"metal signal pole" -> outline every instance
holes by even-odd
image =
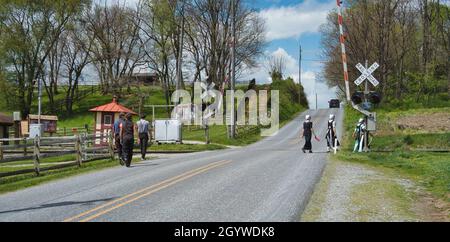
[[[299,103],[301,103],[301,97],[302,83],[302,79],[301,75],[302,69],[302,47],[300,43],[299,59],[299,83],[300,87],[299,98]]]
[[[235,66],[236,38],[236,32],[235,25],[236,17],[235,0],[231,0],[231,5],[232,3],[231,10],[232,17],[231,26],[232,36],[231,57],[231,89],[232,93],[231,102],[231,106],[230,108],[232,109],[231,116],[231,138],[235,139],[236,135],[236,129],[235,122],[236,124],[235,101],[234,93],[235,89],[235,83],[236,79],[235,72]]]
[[[316,110],[318,110],[318,96],[317,91],[315,95],[316,101]]]
[[[301,86],[302,82],[301,74],[302,68],[302,47],[300,43],[299,59],[299,83]]]

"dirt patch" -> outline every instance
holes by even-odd
[[[407,130],[405,129],[418,130],[423,131],[431,133],[442,132],[450,132],[450,113],[434,113],[430,114],[421,114],[401,117],[396,120],[396,125],[399,130]]]
[[[415,210],[418,214],[420,214],[424,221],[437,222],[437,221],[442,222],[450,222],[450,204],[440,199],[436,199],[430,194],[424,191],[420,190],[416,192],[419,196],[419,202],[416,203]]]

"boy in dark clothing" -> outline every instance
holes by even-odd
[[[134,138],[134,124],[132,120],[132,114],[128,113],[126,116],[126,120],[122,123],[121,132],[121,137],[123,148],[123,155],[126,166],[126,167],[130,167],[133,156]]]
[[[122,166],[124,166],[124,164],[122,150],[123,149],[120,136],[121,128],[121,124],[123,123],[125,116],[124,112],[119,114],[119,119],[116,121],[115,122],[113,126],[113,132],[115,143],[115,147],[118,153],[119,161]]]

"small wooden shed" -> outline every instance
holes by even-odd
[[[30,114],[28,117],[28,121],[29,125],[34,124],[38,124],[40,118],[41,123],[43,126],[43,132],[52,134],[57,132],[57,126],[58,118],[57,116],[47,115],[41,115],[39,118],[39,115],[34,115]]]
[[[7,138],[9,138],[9,128],[11,125],[12,127],[14,123],[13,118],[6,115],[2,113],[0,113],[0,139]]]
[[[159,85],[159,76],[155,73],[145,72],[147,73],[133,73],[131,78],[135,80],[137,84],[144,85],[150,85],[154,86]]]
[[[107,142],[107,138],[109,134],[112,130],[115,121],[119,119],[119,113],[130,113],[137,116],[137,113],[126,107],[118,103],[117,98],[113,98],[112,102],[95,108],[88,110],[94,113],[95,123],[94,134],[101,137],[101,143]]]

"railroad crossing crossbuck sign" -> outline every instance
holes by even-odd
[[[379,64],[376,62],[368,69],[361,64],[359,63],[356,67],[362,74],[355,82],[355,83],[358,87],[360,85],[367,79],[376,87],[380,84],[379,82],[372,74],[379,68]]]

